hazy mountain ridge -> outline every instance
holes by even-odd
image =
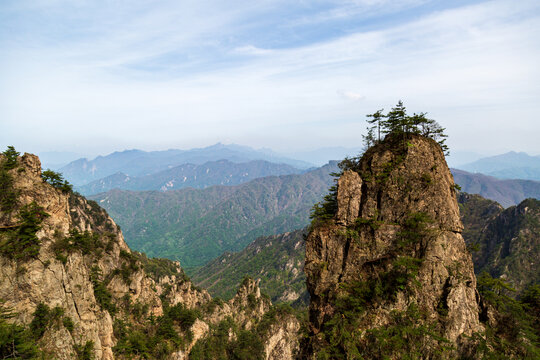
[[[204,163],[200,165],[192,164],[184,164],[145,176],[137,177],[129,176],[123,173],[117,173],[76,188],[84,195],[90,195],[115,189],[140,191],[151,190],[169,191],[188,187],[199,188],[204,188],[215,185],[237,185],[258,178],[268,176],[275,176],[300,173],[304,171],[288,165],[273,163],[263,160],[256,160],[244,163],[235,163],[228,160],[218,160]]]
[[[130,245],[140,251],[144,251],[153,256],[157,255],[180,260],[185,267],[199,266],[227,251],[239,251],[258,236],[277,234],[305,227],[309,222],[309,212],[314,203],[320,201],[334,181],[330,173],[338,171],[337,162],[332,162],[325,166],[302,174],[263,177],[237,186],[214,186],[203,189],[183,189],[164,192],[152,191],[143,191],[139,192],[115,190],[89,197],[95,200],[109,212],[122,227]]]
[[[479,173],[503,179],[516,179],[535,180],[540,181],[540,156],[531,156],[523,152],[516,152],[512,151],[507,153],[489,157],[482,158],[470,163],[458,166],[459,169],[474,173]]]
[[[312,167],[313,165],[305,162],[280,156],[267,150],[262,151],[238,145],[226,145],[219,143],[208,147],[188,150],[180,150],[174,149],[163,151],[126,150],[121,152],[115,152],[106,156],[99,156],[92,160],[85,158],[76,160],[61,168],[60,172],[72,183],[79,186],[120,172],[130,176],[143,176],[151,174],[184,164],[190,163],[199,165],[211,161],[215,161],[223,159],[237,163],[248,162],[254,160],[265,160],[270,162],[287,164],[298,168],[305,169]]]
[[[504,180],[482,174],[475,174],[457,169],[451,169],[453,175],[456,183],[461,187],[462,191],[472,194],[478,194],[485,198],[493,200],[505,207],[516,205],[527,198],[533,198],[540,199],[540,181],[513,179]]]

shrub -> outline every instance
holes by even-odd
[[[32,333],[30,330],[20,325],[7,323],[7,320],[13,317],[14,315],[11,309],[4,307],[4,302],[0,300],[0,358],[5,359],[30,359],[35,360],[42,359],[41,354],[37,346]]]
[[[93,341],[88,341],[83,345],[79,344],[74,346],[75,352],[76,350],[77,359],[82,360],[92,360],[94,359],[94,355],[93,350],[94,345]]]
[[[33,314],[33,319],[30,324],[30,328],[33,335],[36,340],[39,340],[43,335],[47,329],[51,319],[51,315],[50,308],[45,304],[39,303],[35,310]]]
[[[90,277],[90,281],[92,282],[94,291],[94,296],[96,300],[102,309],[107,310],[113,316],[116,312],[116,307],[112,300],[112,296],[110,292],[101,278],[101,271],[98,266],[93,266],[91,270]]]
[[[11,213],[16,207],[19,193],[13,186],[14,182],[12,177],[4,166],[0,166],[0,210],[7,213]]]
[[[0,254],[12,259],[24,261],[37,256],[39,253],[41,243],[36,234],[41,228],[41,224],[44,218],[49,216],[42,207],[33,202],[22,207],[19,212],[20,225],[13,230],[9,231],[0,243]]]
[[[71,333],[73,332],[74,328],[74,324],[73,320],[69,317],[64,317],[62,322],[64,327]]]

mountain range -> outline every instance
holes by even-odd
[[[164,191],[181,189],[186,187],[199,188],[204,188],[214,185],[237,185],[260,177],[275,176],[299,173],[303,171],[289,165],[273,163],[263,160],[255,160],[245,163],[235,163],[228,160],[219,160],[204,163],[200,165],[192,164],[184,164],[148,175],[138,177],[130,176],[120,172],[78,187],[78,191],[85,195],[90,195],[115,189],[130,190],[157,190]]]
[[[259,236],[277,234],[305,227],[309,222],[309,214],[313,204],[321,200],[333,183],[333,178],[330,173],[339,171],[336,161],[325,166],[305,173],[258,178],[237,186],[213,186],[203,189],[188,188],[164,192],[158,191],[126,191],[114,190],[90,196],[108,211],[118,224],[122,226],[128,242],[134,249],[157,256],[180,260],[190,273],[192,267],[198,267],[228,251],[239,251]],[[453,169],[454,177],[464,192],[477,193],[500,203],[505,207],[515,205],[527,197],[540,198],[540,182],[525,180],[502,180],[478,174],[473,174]]]
[[[540,181],[512,179],[500,179],[482,174],[476,173],[471,173],[461,170],[455,169],[451,169],[456,184],[458,184],[464,192],[475,194],[479,194],[484,197],[498,202],[505,207],[516,205],[527,198],[533,198],[540,199]]]
[[[238,251],[259,236],[277,234],[305,227],[309,222],[309,214],[313,204],[321,200],[334,180],[330,173],[338,171],[337,162],[331,162],[325,166],[300,174],[264,177],[236,186],[214,186],[203,189],[189,188],[164,192],[154,191],[132,191],[114,190],[89,197],[105,208],[122,227],[129,245],[152,256],[160,256],[181,261],[184,267],[200,266],[228,251]]]
[[[120,172],[130,176],[140,177],[169,169],[184,164],[203,164],[210,161],[227,160],[237,163],[247,162],[253,160],[265,160],[270,162],[287,164],[302,169],[307,169],[314,166],[305,162],[284,157],[267,150],[255,150],[249,147],[234,145],[226,145],[219,143],[209,147],[187,150],[180,150],[174,149],[163,151],[156,151],[128,150],[120,152],[115,152],[106,156],[99,156],[92,160],[82,158],[74,161],[59,169],[66,179],[75,185],[79,186]]]
[[[531,156],[523,152],[516,152],[512,151],[507,153],[489,157],[482,158],[467,164],[456,166],[460,169],[474,173],[480,173],[503,179],[515,179],[540,180],[540,156]]]

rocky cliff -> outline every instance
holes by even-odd
[[[291,329],[298,327],[298,320],[281,317],[287,315],[272,309],[270,301],[262,296],[257,282],[248,279],[243,283],[235,297],[226,303],[211,298],[207,291],[196,288],[184,274],[178,263],[163,259],[150,259],[129,249],[118,226],[97,204],[74,193],[58,174],[47,172],[42,173],[39,158],[29,154],[19,157],[12,153],[8,156],[0,155],[0,300],[0,328],[13,339],[12,345],[0,341],[0,353],[8,358],[27,352],[26,358],[83,359],[187,359],[194,345],[212,337],[212,329],[225,320],[230,321],[230,330],[249,332],[260,327],[263,317],[271,310],[275,313],[268,326],[260,330],[260,356],[269,359],[287,359],[298,343],[291,340]]]
[[[470,354],[473,345],[470,337],[484,329],[479,319],[475,276],[472,261],[461,234],[463,227],[460,219],[453,178],[445,162],[443,151],[435,141],[421,136],[410,135],[407,139],[391,136],[371,148],[361,158],[342,162],[345,170],[337,183],[337,189],[315,213],[317,217],[306,241],[306,259],[305,268],[311,301],[309,309],[310,335],[303,348],[304,357],[313,358],[362,358],[400,358],[405,351],[415,358],[453,358],[459,355]]]

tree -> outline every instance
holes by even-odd
[[[367,129],[367,135],[363,136],[365,145],[369,147],[381,141],[381,133],[385,135],[400,135],[405,143],[407,136],[411,134],[419,135],[431,138],[438,142],[446,156],[450,153],[448,147],[445,143],[447,135],[444,133],[445,129],[438,124],[435,120],[427,118],[425,113],[415,113],[412,115],[407,115],[406,109],[401,99],[387,114],[383,114],[383,108],[372,114],[367,115],[368,119],[366,120],[370,126]],[[377,130],[377,138],[375,138],[375,130]]]
[[[8,146],[7,148],[2,154],[6,157],[5,162],[3,165],[6,170],[9,170],[14,168],[17,164],[17,159],[20,154],[20,153],[15,150],[14,146]]]
[[[62,174],[53,171],[49,169],[48,169],[44,171],[43,171],[41,176],[43,180],[51,185],[65,193],[71,192],[73,187],[72,186],[68,181],[63,178]]]

